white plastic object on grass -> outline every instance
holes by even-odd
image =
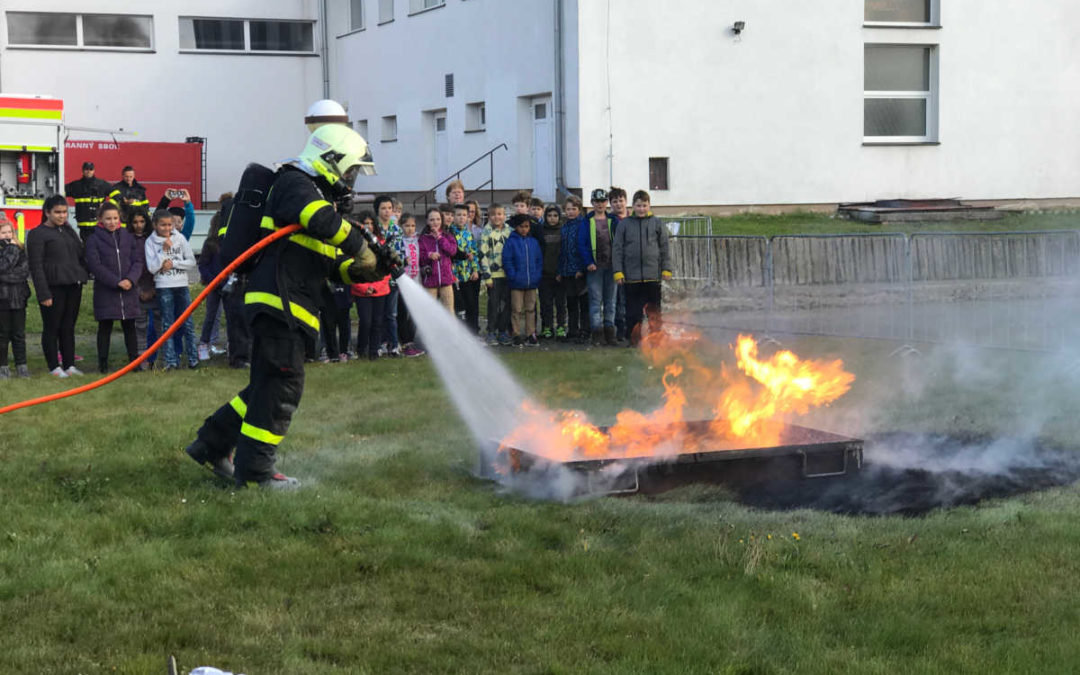
[[[200,666],[189,672],[189,675],[233,675],[233,673],[225,671],[209,666]],[[240,675],[244,674],[236,674]]]

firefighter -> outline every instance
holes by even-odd
[[[336,212],[333,203],[351,192],[356,176],[374,174],[374,167],[365,139],[347,126],[330,123],[313,132],[299,158],[287,161],[278,173],[266,199],[261,228],[271,231],[299,222],[303,230],[268,247],[248,277],[243,303],[254,334],[249,385],[205,420],[194,442],[186,448],[188,455],[223,478],[232,479],[238,486],[255,485],[277,489],[299,488],[299,481],[276,471],[275,465],[276,446],[282,441],[301,398],[304,380],[305,335],[316,338],[319,330],[318,311],[321,289],[328,275],[346,284],[381,279],[389,271],[366,240],[360,227],[354,228]],[[235,467],[228,457],[235,446]]]
[[[97,213],[101,204],[109,195],[111,188],[109,183],[95,176],[95,165],[90,160],[82,163],[82,177],[65,185],[65,195],[75,200],[75,215],[81,237],[84,244],[88,238],[95,230],[97,223]]]
[[[149,202],[146,195],[146,190],[135,178],[135,170],[129,165],[122,168],[122,179],[111,186],[111,190],[108,195],[108,200],[116,204],[124,216],[122,220],[126,221],[131,208],[140,206],[149,210]]]

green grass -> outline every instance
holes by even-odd
[[[799,212],[777,215],[769,215],[746,213],[725,217],[712,217],[712,234],[721,235],[753,235],[766,236],[798,234],[866,233],[973,232],[1074,229],[1080,228],[1080,210],[1061,210],[1056,211],[1009,213],[1001,220],[975,221],[958,221],[938,223],[903,223],[879,225],[862,223],[836,217],[832,214]]]
[[[0,531],[0,671],[15,673],[160,673],[170,652],[186,670],[203,663],[245,673],[839,673],[1074,672],[1078,665],[1080,490],[1069,487],[932,514],[922,519],[846,517],[807,511],[775,513],[745,509],[720,488],[687,488],[663,495],[560,504],[524,501],[472,476],[473,446],[426,359],[310,366],[303,403],[281,451],[280,467],[307,480],[303,491],[287,495],[225,489],[181,452],[204,417],[246,383],[244,373],[220,368],[132,376],[94,393],[5,416],[1,423]],[[1024,414],[1018,402],[1040,384],[1047,400],[1074,401],[1079,391],[1066,377],[1045,384],[1039,374],[1056,368],[1049,356],[993,353],[980,380],[947,353],[891,360],[889,343],[805,339],[788,345],[809,356],[843,355],[859,378],[853,391],[827,413],[834,425],[857,415],[867,401],[906,429],[1004,428]],[[659,371],[649,371],[628,349],[581,352],[500,352],[529,388],[552,405],[582,408],[604,423],[623,405],[646,407],[660,396]],[[0,404],[62,388],[63,383],[39,378],[3,383]],[[1059,437],[1076,437],[1073,418],[1062,405],[1047,424]]]

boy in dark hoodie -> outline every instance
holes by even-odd
[[[563,223],[560,210],[556,204],[545,207],[540,236],[543,260],[542,272],[539,289],[539,298],[542,330],[540,337],[546,339],[558,338],[564,340],[566,336],[567,310],[566,296],[562,286],[558,281],[558,271],[561,248]]]
[[[556,280],[560,285],[566,300],[567,310],[567,339],[575,339],[582,343],[589,336],[589,309],[585,276],[578,251],[578,232],[583,222],[583,207],[581,199],[574,194],[567,198],[565,205],[566,220],[561,229],[561,242]]]

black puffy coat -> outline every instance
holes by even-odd
[[[79,284],[87,282],[88,277],[83,258],[83,245],[79,235],[71,226],[65,225],[57,227],[43,224],[29,231],[26,240],[26,248],[29,260],[30,274],[39,302],[52,299],[51,286]]]
[[[145,266],[143,255],[138,239],[122,227],[110,232],[100,223],[86,242],[86,263],[94,278],[93,307],[96,320],[110,319],[117,320],[132,319],[138,317],[140,313],[138,282]],[[122,290],[118,284],[125,278],[133,283],[129,290]]]
[[[0,310],[24,309],[31,292],[27,282],[29,275],[29,266],[27,252],[16,244],[0,241]]]

